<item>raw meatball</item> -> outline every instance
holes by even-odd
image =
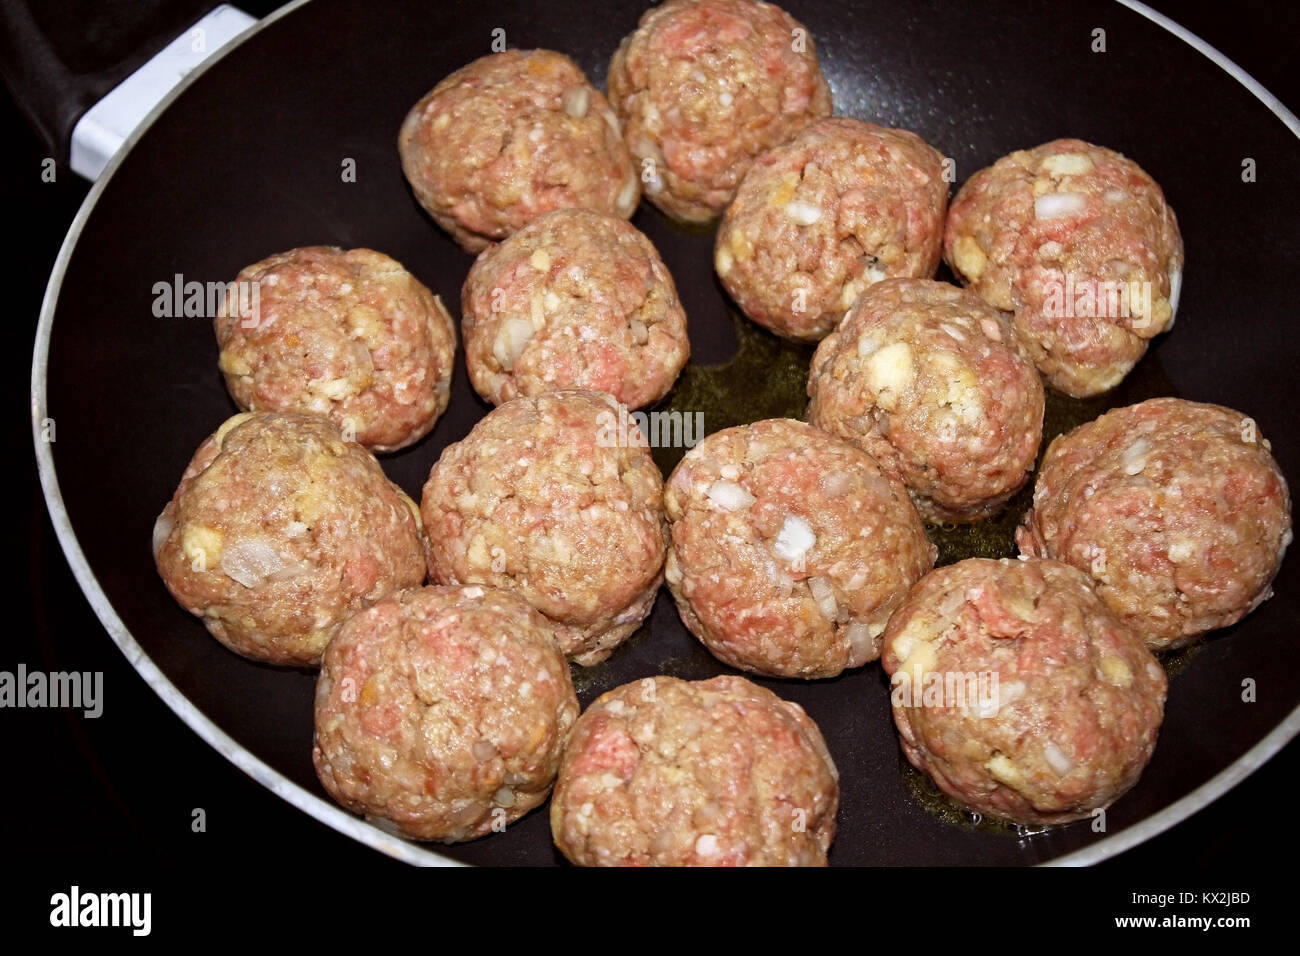
[[[304,412],[328,417],[356,441],[378,452],[391,451],[413,444],[429,432],[448,404],[455,349],[455,326],[441,301],[397,262],[374,250],[306,247],[275,255],[243,269],[215,320],[220,366],[232,396],[243,410]],[[240,307],[250,302],[254,285],[258,289],[256,315]]]
[[[1028,824],[1054,824],[1089,817],[1094,809],[1106,807],[1134,785],[1152,755],[1162,717],[1167,685],[1165,673],[1138,636],[1124,626],[1092,591],[1085,574],[1054,561],[969,559],[927,574],[892,618],[885,636],[882,662],[891,679],[891,701],[904,752],[914,766],[930,775],[947,794],[982,814]]]
[[[937,281],[899,279],[879,282],[861,295],[841,326],[820,344],[814,356],[808,384],[810,423],[862,447],[887,471],[901,480],[909,489],[922,516],[931,522],[972,522],[991,515],[1026,482],[1036,459],[1042,432],[1045,397],[1042,382],[1007,317],[965,290]]]
[[[727,429],[710,436],[688,452],[671,475],[664,494],[671,539],[665,575],[684,622],[715,656],[733,667],[768,675],[804,678],[831,677],[879,657],[881,635],[890,616],[913,584],[933,566],[936,554],[902,485],[882,473],[868,454],[809,425],[780,418]]]
[[[316,690],[313,764],[326,790],[348,809],[387,821],[404,835],[418,840],[465,841],[500,830],[546,800],[558,771],[564,746],[580,711],[566,661],[556,645],[552,627],[523,600],[501,591],[479,587],[430,587],[399,592],[345,621],[326,651]]]
[[[384,473],[372,454],[358,444],[344,441],[337,427],[326,419],[299,414],[249,413],[232,416],[199,447],[153,530],[153,548],[158,571],[172,595],[228,648],[247,657],[275,664],[315,665],[340,621],[398,589],[422,584],[427,573],[427,546],[416,506]]]
[[[628,429],[634,441],[619,440],[617,402],[602,392],[566,390],[508,401],[484,417],[464,440],[448,447],[433,468],[423,491],[422,518],[431,538],[431,575],[437,583],[490,585],[515,591],[555,624],[561,649],[581,665],[602,662],[648,616],[661,580],[667,540],[662,507],[662,478],[634,424]]]
[[[1155,181],[1132,161],[1115,152],[1071,138],[1010,154],[969,178],[952,203],[945,232],[945,257],[954,270],[992,306],[1015,313],[1016,327],[1049,386],[1075,398],[1096,395],[1116,386],[1146,351],[1149,339],[1173,326],[1181,280],[1183,245],[1175,215]]]
[[[823,866],[835,833],[839,776],[819,730],[802,708],[740,677],[727,675],[693,683],[661,675],[626,684],[599,697],[579,719],[565,755],[550,808],[554,842],[570,861],[580,865]]]
[[[1160,398],[1112,411],[1054,440],[1047,450],[1035,487],[1033,506],[1016,536],[1021,552],[1065,561],[1093,577],[1097,593],[1123,621],[1156,649],[1184,644],[1202,633],[1234,624],[1273,594],[1271,585],[1292,537],[1288,486],[1253,420],[1232,409],[1173,398]]]
[[[939,264],[948,191],[940,154],[911,132],[885,128],[850,118],[829,118],[810,125],[789,142],[765,152],[751,166],[721,224],[715,245],[715,268],[730,295],[749,318],[772,331],[792,339],[814,341],[831,332],[864,289],[888,276],[932,278]]]
[[[629,219],[640,199],[640,182],[610,106],[569,57],[549,50],[509,50],[480,58],[448,76],[413,107],[402,124],[398,143],[403,169],[419,203],[467,251],[475,253],[512,233],[543,212],[579,206]]]
[[[463,327],[470,380],[479,394],[496,405],[516,397],[564,388],[605,390],[633,410],[653,402],[667,394],[689,355],[686,319],[671,276],[650,241],[634,227],[620,219],[584,210],[560,210],[543,215],[506,240],[481,253],[470,272],[462,292]]]
[[[713,219],[728,205],[751,162],[759,153],[790,138],[806,124],[831,113],[831,93],[820,68],[812,38],[800,24],[777,6],[752,0],[671,0],[644,13],[636,30],[625,38],[611,61],[608,82],[610,100],[623,125],[624,137],[639,167],[647,198],[665,213],[684,221],[703,222]]]

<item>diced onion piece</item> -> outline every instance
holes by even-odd
[[[1053,176],[1082,175],[1088,173],[1094,168],[1093,162],[1086,154],[1078,153],[1061,153],[1051,155],[1043,159],[1040,166]]]
[[[902,394],[914,379],[914,367],[911,350],[905,342],[893,342],[870,354],[864,364],[865,382],[876,394],[876,404],[890,412],[895,409]]]
[[[877,649],[877,637],[872,635],[870,627],[863,621],[855,621],[846,628],[845,635],[850,646],[848,666],[853,667],[860,666],[873,657]]]
[[[575,86],[566,90],[562,96],[562,104],[566,113],[575,118],[583,118],[587,113],[590,100],[590,90],[585,86]]]
[[[725,277],[730,271],[734,263],[733,257],[726,248],[719,246],[715,254],[715,269],[719,275]]]
[[[820,576],[815,576],[808,579],[808,585],[813,598],[816,603],[821,614],[829,621],[834,622],[838,615],[839,609],[831,583],[827,578]]]
[[[638,180],[634,175],[628,179],[616,200],[616,206],[619,212],[624,215],[629,215],[635,207],[638,196]]]
[[[532,321],[517,317],[511,317],[503,322],[494,341],[493,355],[504,370],[510,371],[535,333]]]
[[[823,213],[820,207],[812,203],[800,200],[795,200],[786,204],[785,209],[786,215],[798,225],[809,226],[819,221]]]
[[[272,544],[266,538],[256,537],[239,540],[224,549],[220,562],[220,567],[223,573],[245,587],[251,588],[259,586],[285,566]]]
[[[1039,220],[1044,220],[1068,216],[1076,215],[1084,211],[1087,203],[1085,195],[1075,193],[1050,193],[1038,197],[1035,201],[1035,217]]]
[[[1024,780],[1023,774],[1015,764],[1003,754],[998,753],[985,763],[985,767],[996,780],[1014,789],[1022,785]]]
[[[1123,454],[1121,463],[1125,474],[1131,476],[1141,473],[1146,467],[1146,455],[1150,449],[1149,443],[1144,438],[1140,438],[1127,448]]]
[[[740,485],[732,481],[722,480],[713,482],[706,491],[706,496],[714,503],[727,510],[732,511],[742,510],[752,505],[756,499]]]
[[[799,561],[816,544],[816,536],[808,522],[798,515],[787,515],[775,543],[774,548],[778,555],[788,561]]]
[[[1049,739],[1043,747],[1043,756],[1052,769],[1062,776],[1067,774],[1075,767],[1075,761],[1068,756],[1059,746]]]

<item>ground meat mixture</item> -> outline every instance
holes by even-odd
[[[633,424],[633,441],[619,440],[617,403],[607,393],[567,390],[508,401],[484,417],[464,440],[448,447],[432,470],[423,491],[422,516],[431,538],[433,580],[449,584],[483,584],[515,591],[554,623],[562,650],[580,664],[589,665],[605,659],[648,615],[661,581],[667,536],[662,507],[662,478]]]
[[[767,675],[804,678],[830,677],[878,658],[885,624],[912,585],[933,566],[936,554],[902,485],[883,474],[868,454],[807,424],[789,420],[769,420],[716,432],[688,452],[670,477],[663,497],[672,535],[665,573],[684,623],[716,657],[734,667]]]
[[[377,452],[392,451],[412,444],[430,431],[448,403],[455,348],[454,325],[442,302],[392,258],[371,250],[308,246],[272,256],[242,270],[215,321],[220,366],[231,394],[242,410],[294,411],[326,416],[357,441]],[[256,286],[256,311],[246,308],[253,300],[252,288]]]
[[[939,264],[948,191],[940,154],[914,134],[839,116],[814,122],[790,141],[763,154],[752,164],[722,221],[715,245],[715,268],[728,292],[748,317],[776,333],[793,339],[815,341],[833,330],[863,290],[886,277],[932,278]]]
[[[671,276],[650,241],[633,226],[617,218],[585,210],[570,210],[546,213],[503,242],[481,253],[470,272],[462,292],[463,328],[470,379],[478,393],[496,405],[516,397],[569,387],[606,391],[633,410],[655,402],[669,391],[690,354],[685,315]]]
[[[325,654],[316,692],[314,764],[324,788],[345,807],[386,822],[404,835],[418,840],[465,841],[501,830],[546,800],[558,771],[564,746],[580,711],[566,661],[556,645],[552,627],[523,600],[508,593],[479,587],[427,587],[398,592],[344,622]]]
[[[617,119],[606,100],[569,57],[549,50],[510,50],[480,58],[447,77],[413,107],[402,125],[398,143],[403,169],[418,201],[465,250],[476,253],[492,242],[503,239],[540,214],[559,208],[587,208],[629,219],[640,199],[640,181],[622,137]]]
[[[1049,387],[1080,398],[1105,392],[1119,383],[1144,353],[1151,338],[1173,325],[1181,282],[1184,247],[1175,216],[1157,183],[1134,162],[1115,152],[1077,140],[1065,139],[1011,154],[971,176],[952,203],[945,234],[945,257],[955,272],[991,305],[1014,313],[1016,326]]]
[[[580,865],[741,866],[823,865],[835,833],[839,777],[819,729],[800,707],[736,675],[695,682],[660,676],[629,683],[599,697],[579,719],[565,755],[550,808],[554,842],[570,861]]]
[[[1045,390],[1026,350],[1018,340],[1008,317],[965,290],[938,281],[899,279],[879,282],[861,295],[841,326],[821,343],[813,359],[808,384],[809,422],[859,446],[908,487],[923,518],[935,522],[974,522],[995,513],[1028,479],[1041,443]]]
[[[1033,505],[1016,537],[1022,553],[1065,561],[1092,576],[1097,592],[1122,620],[1156,649],[1183,644],[1204,633],[1233,624],[1266,600],[1292,535],[1288,486],[1253,420],[1232,409],[1173,398],[1159,398],[1109,412],[1055,440],[1048,448],[1035,487]]]
[[[831,96],[809,32],[777,6],[752,0],[670,0],[645,12],[636,31],[626,37],[611,61],[608,83],[610,100],[622,123],[624,136],[641,173],[647,198],[665,213],[685,221],[704,222],[715,218],[728,204],[756,155],[788,139],[808,123],[832,113]]]
[[[344,441],[338,428],[326,419],[298,414],[248,413],[232,417],[199,447],[153,530],[153,548],[158,571],[172,595],[227,647],[244,656],[275,664],[315,665],[340,621],[398,589],[422,584],[427,573],[427,546],[415,504],[384,473],[372,454],[358,444]]]
[[[1090,817],[1094,810],[1108,806],[1134,785],[1153,753],[1168,687],[1165,673],[1138,636],[1120,622],[1090,588],[1087,577],[1070,566],[1048,560],[968,559],[927,574],[892,618],[885,635],[882,662],[891,679],[891,701],[904,752],[914,766],[931,776],[947,794],[982,814],[1027,824],[1052,824]]]

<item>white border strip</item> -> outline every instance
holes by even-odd
[[[256,757],[221,730],[178,690],[149,658],[119,618],[88,565],[62,501],[51,449],[41,437],[47,394],[46,376],[53,319],[61,286],[73,250],[100,195],[135,143],[169,105],[205,72],[256,33],[310,1],[294,0],[241,33],[190,74],[156,105],[118,151],[90,191],[72,223],[57,258],[44,296],[34,347],[31,392],[32,431],[41,484],[54,529],[73,574],[106,631],[149,686],[197,734],[242,771],[292,805],[346,835],[405,863],[445,866],[462,864],[386,833],[307,792]],[[1177,824],[1212,802],[1268,760],[1300,731],[1300,710],[1298,706],[1283,722],[1221,773],[1159,812],[1091,846],[1048,861],[1051,866],[1090,865],[1127,850]],[[1238,66],[1203,40],[1136,0],[1116,0],[1186,42],[1232,76],[1266,106],[1300,139],[1300,121],[1275,97]]]

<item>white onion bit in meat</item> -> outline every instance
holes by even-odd
[[[502,323],[493,345],[493,355],[504,370],[509,371],[513,369],[515,363],[521,355],[536,331],[532,321],[513,316]]]
[[[562,97],[563,108],[567,114],[575,118],[583,118],[587,113],[590,97],[588,88],[584,86],[575,86],[565,91]]]
[[[816,543],[816,536],[808,522],[798,515],[787,515],[776,540],[774,548],[778,555],[784,559],[793,562],[802,559]]]
[[[616,206],[620,213],[626,215],[630,214],[635,207],[638,194],[638,179],[634,176],[627,181],[616,200]]]
[[[984,318],[980,320],[980,328],[989,339],[1000,342],[1003,340],[1001,328],[997,322],[990,318]]]
[[[829,579],[821,576],[815,576],[808,579],[808,586],[822,616],[831,622],[836,622],[839,610],[833,589]]]
[[[1043,750],[1044,757],[1050,766],[1061,776],[1068,774],[1075,767],[1075,762],[1067,755],[1053,741],[1049,740],[1045,743]]]
[[[774,560],[767,558],[764,563],[768,579],[775,590],[780,600],[785,600],[793,593],[794,585],[793,579],[780,568]]]
[[[252,588],[259,586],[269,577],[284,568],[284,563],[268,540],[260,537],[239,540],[224,550],[220,562],[221,571],[244,587]]]
[[[785,208],[786,215],[799,225],[808,226],[812,225],[819,221],[822,215],[822,209],[815,204],[800,200],[796,200],[788,203]]]
[[[1086,154],[1076,153],[1057,153],[1049,156],[1042,160],[1041,167],[1054,177],[1084,175],[1094,170],[1094,163]]]
[[[1142,472],[1146,466],[1146,455],[1150,449],[1149,443],[1144,438],[1140,438],[1127,448],[1123,454],[1121,462],[1125,475],[1134,476]]]
[[[727,510],[732,511],[742,510],[751,506],[756,499],[740,485],[733,481],[714,481],[705,492],[710,501]]]
[[[1044,220],[1068,216],[1076,215],[1084,211],[1087,203],[1084,195],[1076,193],[1056,193],[1039,196],[1035,201],[1035,217],[1039,220]]]
[[[849,666],[859,666],[867,662],[875,650],[875,640],[870,633],[870,629],[866,623],[861,621],[855,621],[847,627],[845,634],[850,646]]]

